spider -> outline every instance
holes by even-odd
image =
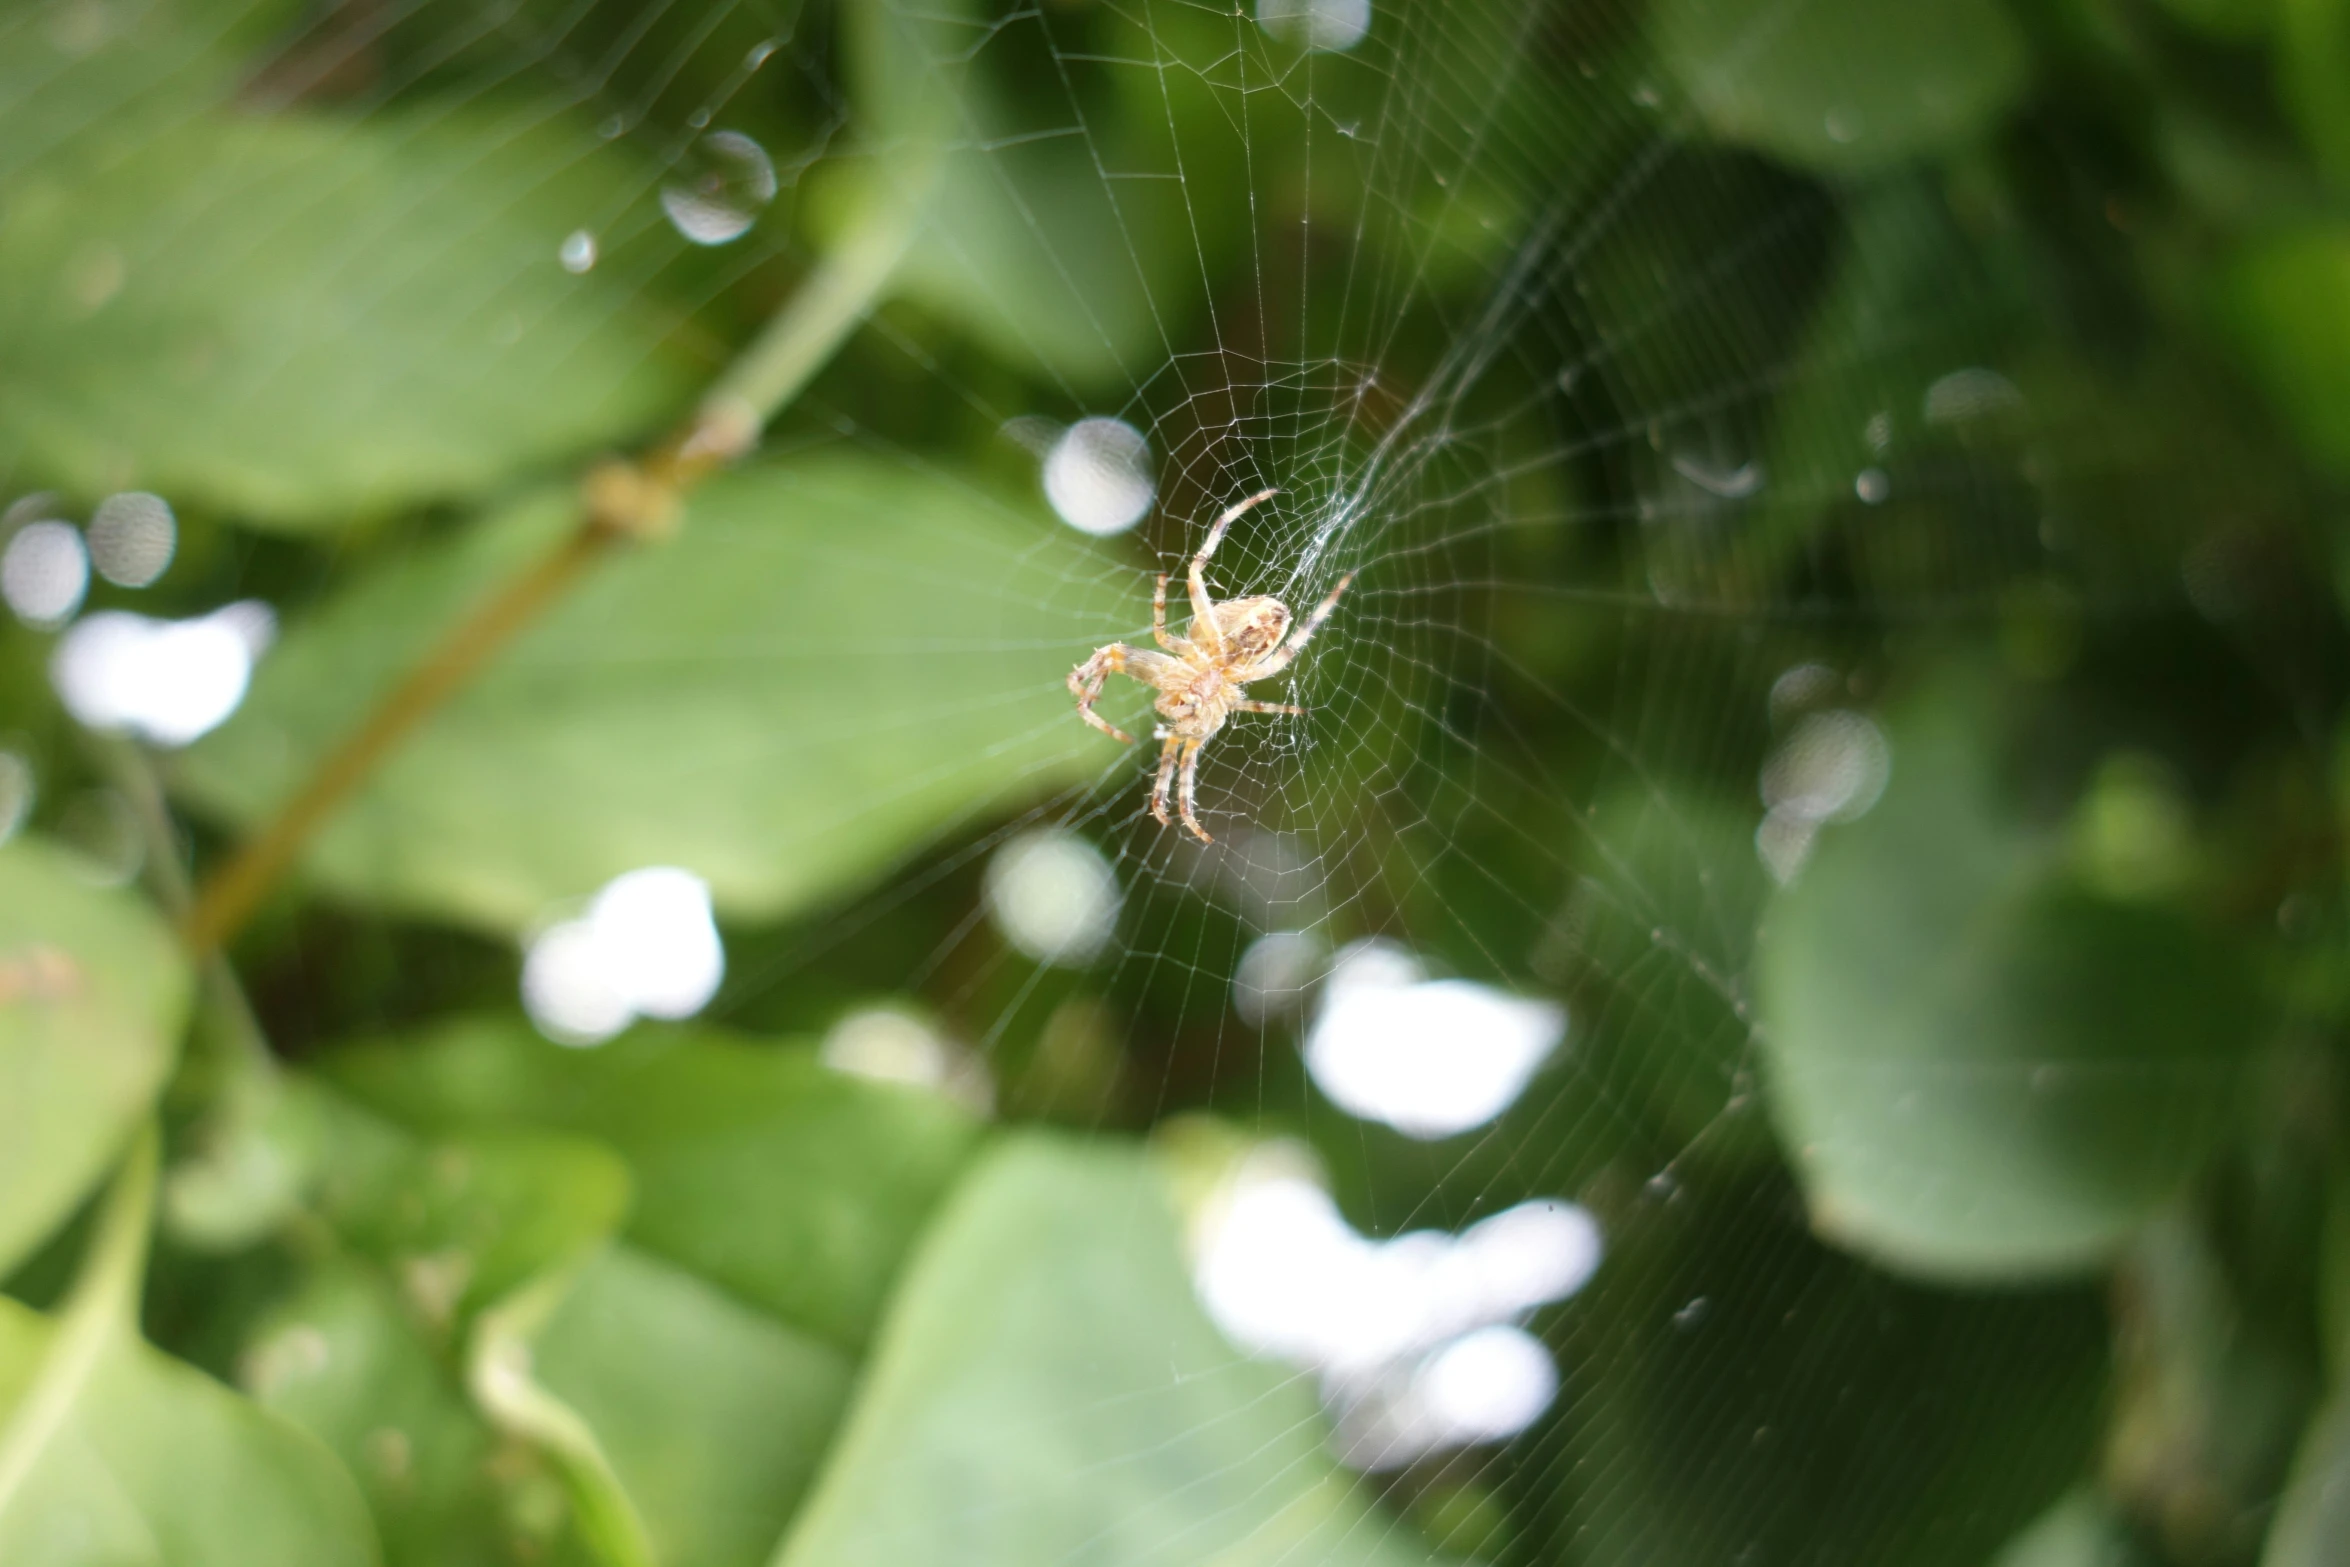
[[[1189,567],[1190,622],[1185,637],[1170,636],[1166,620],[1168,574],[1156,577],[1153,634],[1164,654],[1113,643],[1100,648],[1071,672],[1068,682],[1083,720],[1125,744],[1134,740],[1093,711],[1110,673],[1122,673],[1157,689],[1156,711],[1168,721],[1153,731],[1163,744],[1151,798],[1151,813],[1162,826],[1168,825],[1169,787],[1176,777],[1180,822],[1203,843],[1214,842],[1195,815],[1196,768],[1200,751],[1234,712],[1302,715],[1303,707],[1247,699],[1242,688],[1286,670],[1330,615],[1355,574],[1349,573],[1291,633],[1291,610],[1276,596],[1254,596],[1217,603],[1209,597],[1203,569],[1234,521],[1279,491],[1267,489],[1234,505],[1219,517]]]

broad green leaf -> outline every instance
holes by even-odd
[[[854,1366],[843,1352],[741,1302],[715,1285],[623,1244],[591,1261],[530,1343],[537,1381],[587,1423],[638,1512],[659,1560],[674,1567],[753,1567],[766,1560],[811,1482],[847,1403]]]
[[[1934,565],[1947,572],[1961,525],[1951,498],[1954,449],[1984,429],[2005,433],[2016,423],[2021,396],[1998,369],[2008,361],[2003,330],[2017,314],[2013,289],[1985,262],[1985,247],[1965,232],[1939,192],[1922,180],[1893,180],[1853,204],[1846,218],[1840,255],[1786,368],[1772,406],[1761,490],[1721,560],[1706,562],[1704,534],[1691,527],[1679,575],[1747,601],[1768,602],[1783,591],[1790,571],[1845,540],[1864,557],[1885,554],[1887,538],[1922,534],[1935,540]],[[1943,591],[1942,582],[1886,581],[1870,570],[1872,596]],[[1979,530],[1980,501],[1965,526]],[[1872,481],[1883,490],[1861,497]],[[1937,384],[1963,395],[1936,394]]]
[[[42,842],[22,839],[0,846],[0,1274],[5,1274],[67,1214],[116,1157],[135,1124],[146,1114],[171,1066],[192,993],[189,970],[163,921],[132,892],[99,887],[69,853]]]
[[[244,5],[232,0],[185,0],[132,15],[65,5],[27,4],[9,6],[0,20],[0,186],[21,169],[80,143],[168,133],[189,118],[232,101],[246,52],[291,19],[298,6],[279,0]]]
[[[643,191],[623,153],[541,106],[453,112],[403,112],[347,123],[292,110],[269,115],[197,113],[167,127],[135,126],[119,139],[88,137],[8,179],[0,231],[0,457],[20,475],[86,494],[137,485],[280,527],[330,527],[396,505],[471,495],[521,472],[641,432],[679,403],[691,369],[626,261],[574,277],[556,259],[566,234],[613,223]]]
[[[1881,802],[1856,824],[1826,827],[1813,857],[1769,912],[1758,963],[1770,1108],[1822,1234],[1903,1271],[1956,1281],[2060,1277],[2096,1267],[2193,1173],[2231,1120],[2247,1060],[2265,1026],[2240,957],[2220,939],[2161,909],[2092,899],[2056,878],[2052,843],[2003,812],[1990,761],[1998,732],[1985,688],[1953,679],[1917,694],[1891,718],[1891,782]]]
[[[105,1350],[86,1386],[0,1520],[0,1560],[49,1567],[364,1567],[377,1559],[364,1508],[348,1477],[312,1439],[189,1367],[136,1343],[118,1341]],[[0,1299],[0,1422],[23,1392],[56,1329],[15,1302]]]
[[[2340,1560],[2344,1540],[2350,1540],[2350,1387],[2338,1387],[2310,1423],[2285,1492],[2279,1502],[2261,1559],[2261,1567],[2325,1567]]]
[[[1903,1284],[1806,1238],[1775,1184],[1723,1187],[1694,1182],[1668,1199],[1635,1201],[1608,1218],[1608,1252],[1589,1287],[1559,1311],[1548,1330],[1569,1383],[1552,1423],[1525,1443],[1516,1466],[1556,1554],[1569,1567],[1689,1567],[1701,1563],[1900,1563],[1907,1567],[1979,1567],[2083,1475],[2095,1452],[2109,1347],[2095,1290],[1961,1292]]]
[[[1220,1567],[1424,1563],[1431,1554],[1409,1531],[1375,1513],[1326,1453],[1311,1387],[1283,1369],[1243,1358],[1217,1335],[1192,1296],[1164,1177],[1138,1149],[1030,1136],[1000,1144],[964,1183],[925,1239],[896,1297],[847,1424],[815,1491],[776,1558],[777,1567],[846,1567],[936,1560],[983,1567],[1083,1560],[1109,1567],[1211,1563]]]
[[[2350,66],[2350,5],[2341,0],[2227,0],[2226,9],[2254,13],[2247,21],[2272,19],[2279,23],[2275,55],[2280,100],[2294,118],[2319,167],[2338,186],[2350,184]],[[2214,6],[2219,0],[2200,0]]]
[[[1990,1567],[2131,1567],[2142,1559],[2112,1509],[2094,1491],[2080,1490],[2067,1495],[1998,1554]]]
[[[640,1030],[588,1054],[549,1044],[518,1021],[459,1024],[432,1038],[347,1050],[329,1060],[335,1079],[367,1102],[411,1124],[439,1129],[540,1126],[592,1137],[621,1153],[637,1193],[626,1232],[638,1248],[711,1281],[788,1324],[847,1349],[866,1343],[908,1246],[967,1158],[978,1128],[940,1097],[845,1076],[819,1065],[810,1049],[751,1045],[703,1031]]]
[[[531,1386],[506,1400],[513,1424],[543,1438],[570,1466],[586,1512],[671,1567],[727,1567],[764,1561],[803,1496],[839,1425],[857,1363],[909,1246],[963,1163],[977,1128],[940,1098],[854,1079],[819,1066],[807,1050],[732,1043],[705,1033],[641,1030],[589,1054],[553,1046],[517,1023],[464,1024],[429,1040],[347,1050],[330,1062],[340,1083],[430,1136],[474,1140],[535,1127],[594,1135],[624,1153],[638,1192],[628,1243],[601,1252],[511,1328],[523,1352],[512,1361]]]
[[[1555,1092],[1605,1104],[1612,1116],[1634,1121],[1651,1160],[1686,1154],[1688,1164],[1744,1163],[1771,1155],[1750,1068],[1753,1030],[1725,977],[1745,974],[1770,882],[1754,850],[1751,816],[1703,795],[1626,788],[1604,800],[1590,816],[1578,857],[1585,868],[1571,895],[1557,959],[1569,980],[1577,1065]]]
[[[669,863],[702,874],[722,911],[772,917],[841,893],[979,813],[1038,796],[1100,770],[1112,747],[1075,718],[1062,680],[1079,658],[1147,615],[1148,581],[1102,567],[1069,532],[932,468],[827,456],[747,471],[712,481],[674,542],[609,561],[413,737],[322,832],[309,865],[324,883],[350,896],[511,932],[630,868]],[[243,824],[257,823],[449,621],[570,527],[568,506],[550,499],[399,562],[286,636],[237,717],[186,755],[183,781],[197,801]]]
[[[382,1263],[400,1279],[419,1315],[445,1329],[531,1281],[578,1262],[616,1230],[629,1202],[628,1172],[610,1152],[587,1140],[524,1127],[458,1130],[421,1138],[327,1093],[316,1094],[325,1120],[325,1147],[314,1198],[318,1212],[351,1248]]]
[[[1097,127],[1063,94],[1016,86],[1043,47],[1039,19],[985,17],[971,4],[925,6],[859,5],[845,13],[844,30],[861,127],[879,158],[834,172],[902,189],[851,193],[844,179],[822,204],[846,218],[857,201],[923,192],[924,220],[894,280],[898,290],[956,322],[1000,355],[1080,382],[1129,380],[1169,352],[1169,317],[1187,313],[1187,283],[1196,292],[1202,264],[1178,175],[1119,119]]]
[[[2256,40],[2276,25],[2280,14],[2291,10],[2296,0],[2159,0],[2160,6],[2186,25],[2219,38],[2235,41]]]
[[[530,1452],[534,1432],[481,1392],[484,1359],[519,1301],[555,1301],[611,1236],[627,1204],[627,1172],[613,1154],[585,1139],[529,1127],[450,1128],[419,1135],[305,1079],[293,1079],[286,1091],[305,1104],[318,1132],[315,1174],[307,1194],[317,1230],[334,1238],[299,1290],[256,1334],[243,1361],[254,1391],[326,1440],[360,1475],[395,1563],[529,1561],[555,1546],[584,1551],[596,1497],[592,1484],[569,1506],[570,1451]]]
[[[1861,173],[1955,148],[1985,132],[2022,96],[2031,62],[2024,36],[1999,0],[1944,0],[1931,4],[1884,4],[1877,0],[1660,0],[1653,24],[1657,48],[1714,134],[1833,175]]]
[[[446,1360],[434,1352],[424,1324],[384,1277],[354,1260],[330,1260],[321,1264],[260,1328],[244,1357],[242,1378],[260,1404],[324,1441],[359,1482],[375,1520],[388,1567],[488,1567],[537,1559],[562,1540],[555,1478],[544,1469],[500,1460],[497,1436],[466,1401]]]
[[[2250,240],[2213,271],[2212,296],[2215,319],[2275,412],[2314,461],[2338,474],[2350,472],[2350,224],[2293,228]]]

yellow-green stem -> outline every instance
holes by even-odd
[[[73,1286],[36,1375],[0,1433],[0,1517],[4,1517],[56,1437],[108,1350],[134,1342],[157,1180],[159,1136],[151,1122],[139,1129],[115,1178]]]

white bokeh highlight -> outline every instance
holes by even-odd
[[[996,851],[985,873],[983,895],[988,911],[1005,938],[1017,949],[1042,962],[1079,966],[1097,956],[1113,933],[1123,897],[1110,863],[1092,843],[1077,834],[1059,829],[1041,829],[1019,834]]]
[[[1866,715],[1846,709],[1831,709],[1806,715],[1765,761],[1757,784],[1766,813],[1754,839],[1758,855],[1774,878],[1783,885],[1800,873],[1823,823],[1854,821],[1874,807],[1890,779],[1891,748],[1881,728]]]
[[[596,894],[581,917],[550,925],[529,942],[521,979],[523,1005],[542,1032],[561,1043],[586,1046],[609,1038],[640,1017],[676,1020],[696,1015],[716,994],[726,966],[706,883],[692,872],[672,867],[646,867],[617,876]]]
[[[104,610],[81,619],[62,636],[52,656],[49,675],[62,702],[79,722],[95,730],[131,734],[160,746],[184,747],[231,717],[248,690],[255,663],[274,637],[274,616],[264,603],[243,600],[205,616],[182,620],[155,619],[129,612]]]
[[[99,575],[120,586],[138,588],[149,586],[166,571],[176,551],[176,518],[167,501],[148,492],[123,492],[108,497],[95,508],[87,533],[87,547]]]
[[[993,1109],[994,1087],[980,1061],[925,1018],[901,1006],[884,1004],[855,1008],[835,1021],[819,1045],[819,1061],[834,1071],[875,1081],[925,1089],[943,1095],[984,1116]]]
[[[1042,481],[1048,500],[1058,515],[1073,528],[1092,536],[1108,536],[1130,530],[1149,514],[1157,495],[1148,440],[1130,424],[1111,418],[1087,418],[1067,427],[1047,450],[1042,467]]]
[[[1533,1310],[1571,1297],[1593,1277],[1604,1251],[1600,1229],[1586,1210],[1561,1200],[1523,1203],[1454,1235],[1422,1230],[1379,1242],[1356,1232],[1299,1160],[1275,1148],[1242,1160],[1195,1224],[1194,1280],[1203,1305],[1229,1339],[1246,1352],[1316,1373],[1346,1461],[1370,1470],[1396,1467],[1437,1449],[1505,1440],[1532,1424],[1557,1396],[1559,1376],[1547,1350],[1518,1325]]]
[[[1245,950],[1234,972],[1233,995],[1235,1009],[1244,1020],[1260,1026],[1303,1010],[1312,986],[1329,966],[1329,955],[1323,943],[1309,932],[1275,931],[1259,937]]]
[[[33,521],[17,529],[0,552],[0,596],[23,622],[38,629],[51,629],[68,621],[80,606],[88,586],[90,563],[82,535],[71,523],[52,519]]]
[[[1258,0],[1256,15],[1261,26],[1271,35],[1316,52],[1341,52],[1353,48],[1368,32],[1372,18],[1371,0]]]
[[[1357,1117],[1380,1122],[1414,1138],[1433,1141],[1486,1125],[1505,1111],[1565,1037],[1567,1014],[1556,1002],[1518,997],[1471,980],[1427,978],[1415,957],[1390,943],[1369,940],[1343,949],[1334,962],[1305,1041],[1305,1063],[1315,1083],[1332,1102]]]

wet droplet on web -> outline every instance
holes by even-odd
[[[1890,479],[1882,468],[1871,467],[1859,473],[1854,480],[1854,494],[1865,504],[1874,505],[1881,504],[1890,494]]]
[[[171,506],[160,497],[146,492],[124,492],[109,497],[99,504],[89,525],[87,547],[98,572],[109,581],[125,587],[145,587],[159,578],[168,566],[176,549],[176,522]]]
[[[595,235],[590,230],[581,229],[571,232],[561,243],[558,253],[560,263],[566,271],[576,275],[588,272],[595,266],[599,256],[599,246]]]
[[[722,245],[747,234],[780,188],[772,160],[758,143],[738,132],[720,131],[700,139],[679,167],[676,177],[663,186],[659,199],[676,229],[687,239],[701,245]]]
[[[780,44],[778,40],[769,39],[757,43],[747,52],[744,64],[745,70],[756,71],[762,66],[778,51]]]

